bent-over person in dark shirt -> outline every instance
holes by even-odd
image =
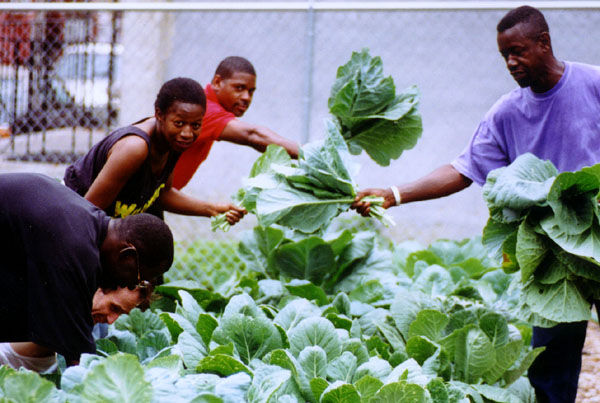
[[[63,355],[70,365],[77,363],[81,353],[95,353],[95,346],[92,331],[92,300],[97,288],[135,287],[142,280],[151,281],[168,270],[173,261],[173,239],[171,231],[163,221],[149,214],[141,214],[119,219],[112,219],[101,210],[57,181],[44,175],[27,173],[0,174],[0,276],[0,323],[7,325],[0,328],[0,342],[32,342]]]

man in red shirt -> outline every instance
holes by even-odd
[[[298,150],[298,144],[288,139],[282,137],[268,128],[244,122],[237,119],[243,115],[249,107],[256,87],[256,74],[253,66],[247,59],[235,56],[225,58],[218,66],[211,83],[206,86],[207,106],[200,134],[192,146],[182,153],[173,172],[173,187],[181,189],[188,183],[201,163],[206,159],[215,140],[223,140],[251,147],[263,153],[269,144],[275,144],[284,147],[292,158],[297,158]]]

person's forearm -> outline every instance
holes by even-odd
[[[218,214],[219,212],[215,207],[215,203],[204,201],[188,195],[174,188],[171,188],[162,194],[159,201],[166,211],[177,214],[186,215],[211,217]]]
[[[464,189],[470,185],[472,181],[457,171],[452,165],[448,164],[440,167],[433,171],[429,174],[413,182],[398,186],[402,204],[419,201],[434,199],[450,195]]]
[[[51,350],[46,347],[40,345],[32,342],[12,342],[10,344],[14,352],[22,356],[29,357],[46,357],[54,355],[54,351]]]
[[[291,158],[298,158],[299,145],[297,143],[279,135],[271,130],[265,127],[256,126],[249,134],[249,140],[253,147],[259,151],[264,152],[267,146],[271,144],[278,145],[286,149]]]

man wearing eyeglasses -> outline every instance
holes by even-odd
[[[0,342],[32,342],[63,355],[69,364],[76,364],[81,353],[95,353],[95,345],[92,335],[93,321],[91,316],[93,295],[98,288],[109,289],[128,287],[132,289],[143,280],[151,281],[168,270],[173,260],[173,240],[171,231],[163,221],[149,214],[141,214],[121,219],[112,218],[77,194],[53,179],[43,175],[27,173],[0,174],[0,309]]]

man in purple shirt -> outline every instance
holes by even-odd
[[[574,171],[600,162],[600,71],[596,66],[560,61],[554,57],[547,23],[539,10],[528,6],[523,6],[506,13],[497,26],[497,39],[499,50],[519,87],[499,99],[482,120],[462,154],[449,164],[441,166],[429,174],[413,182],[384,189],[367,189],[359,193],[353,207],[363,215],[368,215],[370,204],[359,200],[366,195],[383,196],[385,209],[403,203],[432,199],[450,195],[467,187],[473,182],[483,186],[489,171],[508,165],[520,155],[529,152],[540,158],[549,160],[561,171]],[[532,345],[547,347],[529,369],[529,378],[536,391],[538,402],[575,402],[578,378],[581,366],[581,353],[585,336],[587,322],[564,323],[549,329],[534,328]]]

